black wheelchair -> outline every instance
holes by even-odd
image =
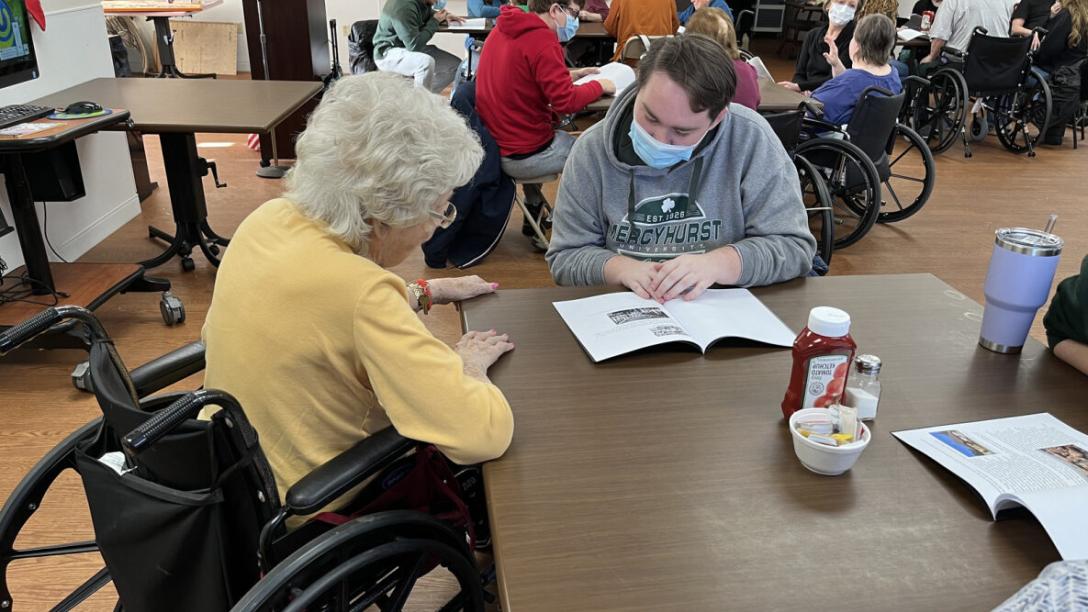
[[[420,444],[399,436],[391,427],[371,436],[321,466],[290,488],[283,504],[256,434],[236,400],[224,392],[210,390],[145,397],[181,379],[203,364],[203,346],[193,345],[129,372],[94,314],[74,306],[54,307],[0,335],[0,356],[66,319],[81,321],[91,332],[90,367],[102,416],[78,429],[40,460],[16,487],[0,511],[0,608],[11,611],[16,605],[8,584],[11,563],[49,556],[101,553],[106,565],[52,609],[70,611],[112,580],[120,597],[116,610],[331,610],[402,610],[419,578],[439,566],[451,573],[458,591],[441,610],[483,610],[485,578],[477,568],[466,531],[416,510],[393,510],[363,515],[334,527],[312,520],[289,532],[285,525],[288,518],[309,516],[365,483],[363,494],[388,478]],[[29,549],[16,549],[16,540],[54,482],[65,471],[74,470],[83,482],[96,539]],[[222,408],[209,421],[194,418],[205,405]]]
[[[1002,145],[1010,151],[1035,156],[1034,146],[1048,126],[1052,109],[1052,95],[1046,79],[1033,65],[1034,53],[1031,49],[1031,37],[1008,38],[988,36],[984,28],[975,28],[966,52],[944,48],[949,63],[928,75],[930,86],[915,89],[904,116],[911,127],[924,136],[932,151],[939,153],[949,149],[959,137],[962,141],[965,157],[972,157],[970,140],[977,142],[985,138],[992,128]],[[1045,30],[1036,27],[1036,34],[1045,35]]]
[[[916,214],[929,199],[936,179],[935,165],[932,154],[925,142],[913,129],[896,122],[906,94],[892,95],[889,91],[872,87],[862,91],[850,121],[845,128],[814,118],[820,111],[810,104],[802,127],[804,137],[796,149],[796,154],[807,161],[824,181],[831,198],[831,220],[834,248],[842,248],[856,243],[878,222],[897,222]],[[923,79],[909,77],[923,83]]]
[[[820,172],[806,159],[795,153],[800,140],[806,108],[802,107],[796,110],[763,115],[781,142],[787,153],[793,161],[798,173],[802,196],[808,215],[810,229],[817,241],[817,254],[830,267],[834,246],[832,200],[826,183]]]

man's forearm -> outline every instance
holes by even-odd
[[[1088,375],[1088,345],[1069,339],[1060,342],[1053,347],[1053,352],[1057,357],[1076,368],[1084,374]]]
[[[931,41],[931,50],[929,56],[926,58],[930,61],[935,61],[940,58],[941,53],[946,43],[946,41],[942,39],[936,38]]]

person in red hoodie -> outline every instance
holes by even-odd
[[[548,0],[528,0],[529,13],[511,5],[502,7],[496,26],[489,36],[480,57],[476,86],[477,112],[500,149],[502,170],[514,179],[526,179],[560,173],[574,141],[574,137],[553,127],[555,116],[576,113],[603,95],[615,93],[614,83],[603,79],[576,86],[573,82],[585,75],[597,72],[596,68],[567,70],[561,43],[571,39],[577,30],[580,5],[577,0],[567,0],[564,5]],[[524,185],[526,207],[536,217],[545,202],[540,185]],[[527,220],[523,225],[523,233],[529,237],[535,235]]]

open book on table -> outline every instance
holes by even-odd
[[[673,299],[664,304],[641,298],[630,292],[611,293],[582,299],[552,303],[555,308],[595,363],[648,347],[671,343],[685,343],[697,346],[704,353],[713,343],[726,338],[740,338],[785,347],[792,346],[796,335],[747,289],[710,289],[694,300]]]
[[[900,440],[931,458],[973,487],[981,495],[995,519],[1002,509],[1023,506],[1035,516],[1045,529],[1061,555],[1066,560],[1088,558],[1088,530],[1084,527],[1088,514],[1088,436],[1070,427],[1048,413],[893,432]]]
[[[613,62],[600,67],[598,73],[587,75],[575,81],[574,85],[582,85],[596,80],[607,79],[613,82],[616,88],[615,96],[619,96],[626,88],[635,82],[636,78],[634,70],[628,65],[618,62]]]
[[[447,29],[452,31],[463,30],[474,30],[486,28],[486,18],[467,18],[460,22],[449,22],[447,25]]]

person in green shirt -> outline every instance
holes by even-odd
[[[1060,283],[1043,322],[1047,333],[1048,344],[1055,355],[1088,376],[1088,256],[1082,262],[1080,274],[1067,278]]]
[[[450,14],[445,8],[446,0],[389,0],[382,10],[373,40],[375,62],[379,70],[403,75],[414,78],[416,85],[438,94],[453,82],[460,62],[459,58],[429,43],[441,23],[464,21],[460,17]]]

